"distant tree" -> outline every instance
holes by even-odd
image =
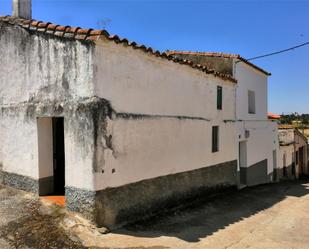
[[[280,121],[281,124],[291,124],[293,123],[298,126],[303,127],[307,127],[309,124],[309,114],[300,114],[296,112],[289,114],[284,114],[284,112],[281,116]]]

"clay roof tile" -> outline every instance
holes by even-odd
[[[152,55],[173,61],[177,63],[184,64],[189,66],[198,70],[209,72],[215,76],[220,78],[226,80],[233,82],[237,82],[234,78],[229,75],[224,74],[217,72],[213,70],[209,70],[207,67],[201,68],[200,65],[194,65],[191,61],[176,59],[169,52],[168,54],[164,52],[162,54],[159,50],[155,51],[150,47],[146,47],[145,45],[139,45],[135,42],[132,42],[127,39],[121,39],[116,35],[111,35],[105,30],[82,29],[78,27],[62,26],[50,23],[33,20],[22,19],[10,16],[0,16],[0,22],[7,22],[13,25],[18,25],[23,28],[29,30],[52,35],[59,36],[66,38],[73,38],[79,40],[85,40],[91,42],[98,40],[102,37],[104,37],[116,43],[121,43],[121,44],[130,46],[135,49],[139,49],[147,53],[151,53]],[[218,56],[218,53],[213,53],[212,56]]]

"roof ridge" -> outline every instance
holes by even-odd
[[[0,22],[8,23],[13,25],[17,25],[27,30],[43,33],[60,37],[75,39],[85,41],[94,42],[102,38],[107,39],[116,43],[121,43],[130,46],[135,49],[139,49],[144,51],[145,53],[149,53],[155,56],[159,57],[175,62],[175,63],[187,65],[198,70],[215,76],[216,77],[236,83],[237,81],[230,75],[221,73],[202,65],[196,64],[189,60],[175,58],[171,55],[169,55],[165,52],[160,52],[159,50],[155,50],[150,47],[146,47],[145,45],[140,45],[133,41],[132,42],[125,38],[121,38],[116,35],[111,35],[105,30],[84,29],[79,27],[64,26],[55,24],[48,22],[38,21],[34,19],[25,19],[14,17],[8,15],[6,16],[0,16]]]
[[[195,51],[197,52],[191,51],[182,51],[172,50],[168,50],[166,51],[168,55],[186,54],[199,55],[203,55],[212,57],[216,57],[229,58],[238,59],[251,66],[261,72],[269,76],[272,74],[263,69],[249,61],[243,57],[239,54],[226,53],[220,52],[203,52]]]

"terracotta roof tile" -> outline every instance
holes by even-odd
[[[82,28],[78,27],[68,27],[68,30],[67,28],[66,32],[75,33],[80,29]]]
[[[56,29],[56,31],[60,31],[64,32],[67,27],[68,26],[57,26]]]
[[[57,27],[58,25],[50,23],[47,27],[48,30],[53,30],[54,31]]]
[[[272,74],[268,72],[254,64],[244,58],[238,54],[234,54],[215,52],[203,52],[185,51],[168,51],[166,52],[170,55],[184,54],[193,55],[199,55],[211,57],[217,57],[228,58],[237,59],[247,64],[261,72],[269,76]]]
[[[139,45],[135,42],[132,42],[127,39],[122,39],[116,35],[111,35],[105,30],[82,29],[78,27],[62,26],[50,23],[43,22],[34,20],[21,19],[9,16],[0,16],[0,22],[9,23],[13,25],[17,25],[28,30],[45,33],[51,35],[59,36],[66,38],[73,38],[79,40],[85,40],[91,42],[104,38],[116,43],[120,43],[124,45],[129,46],[135,49],[139,49],[145,52],[153,55],[159,57],[172,61],[176,63],[187,65],[191,67],[204,72],[207,74],[211,74],[219,78],[236,83],[237,81],[232,77],[230,75],[224,74],[200,65],[195,65],[192,61],[186,60],[176,59],[172,56],[164,52],[162,54],[159,50],[154,51],[151,47],[147,47],[144,45]]]
[[[103,35],[104,33],[104,31],[102,30],[91,30],[90,33],[90,35]]]
[[[40,28],[45,28],[51,23],[42,22],[37,25],[39,29]]]

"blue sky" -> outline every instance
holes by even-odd
[[[48,21],[59,24],[93,28],[100,28],[104,27],[111,33],[163,51],[167,49],[174,50],[213,51],[237,53],[247,58],[286,48],[309,41],[309,1],[285,0],[249,0],[245,1],[237,0],[224,1],[202,0],[189,1],[183,0],[154,0],[150,1],[144,0],[116,0],[112,1],[96,0],[33,0],[33,19]],[[269,111],[277,113],[286,113],[290,112],[309,113],[309,45],[294,51],[254,61],[257,65],[273,73],[269,80]],[[0,0],[0,15],[11,14],[11,0]]]

